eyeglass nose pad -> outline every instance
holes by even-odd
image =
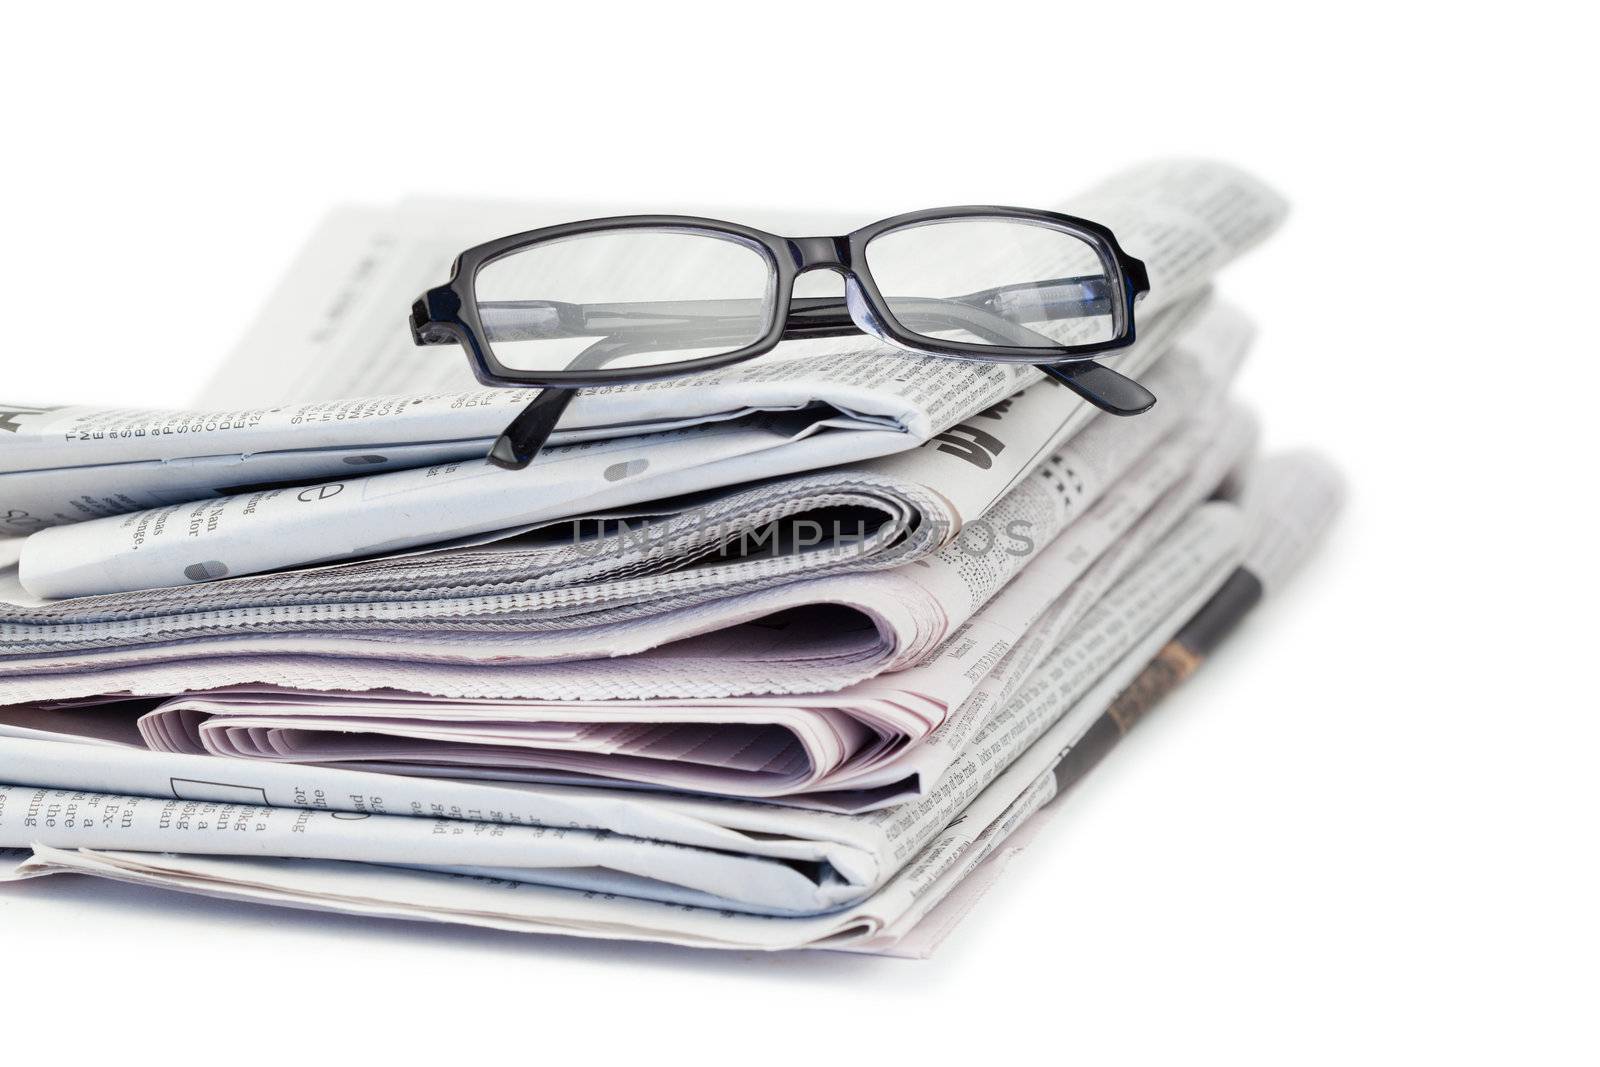
[[[864,331],[882,341],[895,347],[914,352],[920,351],[895,340],[872,309],[857,279],[852,275],[846,275],[845,280],[847,310],[853,322]]]

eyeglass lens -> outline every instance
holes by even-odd
[[[768,333],[775,315],[776,272],[767,253],[752,243],[706,231],[633,228],[584,234],[533,245],[485,264],[475,277],[477,312],[495,358],[507,368],[524,372],[649,368],[727,353],[750,345]]]
[[[996,217],[941,219],[894,229],[871,240],[865,250],[867,265],[892,314],[907,331],[939,339],[973,344],[1030,347],[1077,345],[1113,340],[1119,333],[1114,319],[1115,275],[1097,247],[1081,237],[1047,224]]]

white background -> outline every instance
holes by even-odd
[[[1151,154],[1214,154],[1253,167],[1293,197],[1291,224],[1225,280],[1263,327],[1242,391],[1262,409],[1271,445],[1312,443],[1338,457],[1353,486],[1352,504],[1321,558],[1072,796],[1067,808],[932,962],[710,954],[312,917],[80,882],[0,889],[7,1059],[35,1063],[47,1043],[88,1054],[181,1048],[225,1062],[331,1062],[382,1047],[407,1060],[851,1062],[1004,1049],[1057,1062],[1594,1061],[1597,945],[1594,487],[1596,386],[1595,29],[1583,4],[1002,4],[480,5],[15,4],[5,12],[3,224],[4,397],[24,401],[181,403],[239,334],[318,216],[332,203],[417,193],[896,211],[967,201],[1050,205],[1116,167]]]

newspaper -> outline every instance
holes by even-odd
[[[1084,620],[1077,635],[1052,651],[1012,702],[992,716],[928,799],[918,805],[855,817],[666,795],[606,795],[603,791],[448,782],[123,750],[120,746],[0,738],[0,780],[24,780],[0,789],[0,844],[265,856],[464,869],[523,884],[562,885],[605,893],[651,888],[665,900],[768,915],[828,912],[863,901],[892,881],[898,871],[1042,736],[1067,705],[1089,694],[1109,672],[1121,680],[1123,662],[1141,665],[1237,562],[1246,528],[1233,504],[1204,504]],[[498,811],[496,821],[388,814],[464,811]]]
[[[242,900],[516,930],[612,938],[640,938],[728,948],[830,947],[872,952],[926,951],[958,920],[1057,788],[1052,768],[1222,578],[1225,562],[1187,600],[1087,687],[1082,680],[1096,669],[1052,657],[964,754],[965,763],[948,775],[950,801],[852,817],[786,810],[768,805],[565,787],[446,782],[309,767],[235,763],[205,757],[133,753],[111,746],[0,739],[0,772],[34,789],[12,790],[8,809],[0,809],[0,846],[24,840],[33,850],[0,849],[0,878],[76,872]],[[720,881],[709,894],[687,888],[695,873],[671,870],[668,882],[615,869],[636,859],[658,873],[669,873],[631,842],[600,858],[602,867],[405,869],[376,863],[272,857],[273,852],[339,851],[324,840],[306,849],[213,843],[232,836],[251,801],[280,825],[302,815],[341,812],[363,819],[320,820],[312,832],[338,834],[393,812],[427,817],[429,826],[462,826],[445,849],[466,851],[490,827],[544,826],[575,838],[590,830],[681,845],[661,853],[685,859],[710,849],[767,903],[729,907]],[[1244,494],[1250,542],[1241,558],[1275,591],[1329,519],[1339,494],[1336,475],[1316,456],[1277,457],[1256,467]],[[825,895],[855,900],[818,915],[796,915],[770,904],[797,887],[786,879],[748,872],[728,858],[809,863],[814,885],[850,883],[859,888]],[[141,812],[139,834],[115,838],[116,818],[85,819],[137,797],[159,798],[166,820]],[[527,848],[558,864],[586,854],[586,842],[547,846],[530,838]],[[1107,600],[1105,635],[1126,637],[1134,620]],[[213,854],[158,855],[135,846],[200,848]],[[379,829],[348,848],[381,849],[389,831]],[[1038,722],[1025,726],[1027,707],[1043,710]]]
[[[1218,639],[1218,598],[1238,595],[1230,592],[1241,575],[1252,576],[1266,596],[1273,596],[1308,559],[1317,542],[1326,536],[1347,495],[1343,477],[1325,457],[1303,450],[1276,453],[1255,462],[1241,475],[1242,485],[1230,484],[1230,498],[1240,500],[1251,525],[1251,540],[1237,570],[1175,638],[1113,702],[1056,765],[1054,775],[1057,791],[1069,790],[1100,758],[1086,747],[1105,751],[1093,737],[1110,719],[1117,737],[1129,728],[1117,709],[1132,696],[1140,709],[1191,674],[1197,649],[1184,643],[1184,636],[1202,622],[1209,643]],[[996,846],[911,927],[888,939],[856,943],[855,950],[912,958],[929,958],[1003,873],[1012,858],[1032,844],[1060,807],[1058,795]]]
[[[785,697],[665,701],[498,703],[428,700],[396,690],[403,686],[437,687],[439,668],[423,668],[403,677],[391,666],[370,677],[365,695],[350,691],[359,674],[351,664],[332,664],[295,675],[305,686],[334,687],[331,693],[234,690],[179,697],[155,708],[142,718],[140,735],[106,738],[179,751],[224,751],[233,755],[281,758],[284,735],[300,739],[292,757],[412,773],[475,774],[501,779],[562,780],[598,775],[720,793],[778,795],[852,787],[850,795],[819,797],[822,805],[861,810],[918,795],[1001,691],[1036,661],[1040,647],[1075,624],[1148,546],[1209,491],[1249,445],[1248,425],[1234,420],[1193,469],[1175,457],[1193,453],[1187,441],[1175,443],[1148,465],[1159,477],[1129,480],[1077,523],[1085,529],[1083,540],[1059,539],[1031,564],[1033,578],[1012,584],[936,650],[920,668],[834,693],[808,692]],[[113,691],[128,684],[124,672],[88,671],[76,676],[32,680],[71,697]],[[164,693],[213,688],[214,676],[184,665],[156,682]],[[0,731],[38,737],[41,711],[26,707],[0,708]],[[229,710],[278,718],[262,732],[225,730]],[[397,744],[448,743],[430,762],[392,751]],[[319,753],[309,738],[319,726],[337,731],[334,753]],[[937,730],[956,709],[958,722],[935,746],[919,749],[914,742]],[[251,735],[274,738],[271,754],[236,747]],[[378,748],[358,753],[352,743],[364,731]],[[270,661],[245,665],[257,677],[280,666]],[[629,661],[585,665],[601,676]],[[504,668],[484,672],[504,685]],[[87,709],[74,707],[67,715],[76,720]],[[914,753],[898,770],[895,760]]]
[[[842,429],[834,419],[820,425],[808,410],[747,420],[707,423],[662,433],[601,439],[547,449],[525,470],[504,470],[481,457],[314,485],[268,485],[127,515],[41,530],[27,539],[21,558],[20,581],[34,595],[59,598],[192,583],[349,558],[381,556],[435,544],[506,536],[546,522],[808,470],[831,467],[899,451],[934,438],[933,428],[910,435]],[[1187,300],[1152,321],[1155,332],[1128,354],[1130,369],[1137,371],[1165,352],[1173,326],[1181,326],[1193,311]],[[1069,434],[1088,421],[1094,410],[1054,385],[1049,429]],[[67,485],[79,485],[75,471]]]
[[[0,702],[67,698],[124,689],[107,678],[121,669],[181,662],[181,670],[136,685],[136,694],[256,683],[315,688],[398,688],[445,697],[536,697],[546,699],[693,697],[834,689],[917,657],[961,623],[1079,516],[1081,498],[1094,499],[1128,462],[1161,420],[1103,421],[1111,432],[1089,435],[1050,457],[1074,477],[1011,479],[1015,484],[979,524],[969,524],[939,553],[893,571],[824,577],[732,594],[671,610],[594,624],[582,619],[557,629],[522,624],[524,594],[482,592],[467,598],[370,606],[344,612],[324,625],[320,605],[301,612],[278,604],[264,610],[315,624],[211,635],[227,623],[226,613],[200,610],[189,617],[148,621],[119,619],[121,605],[91,605],[88,620],[6,623],[8,657],[0,660]],[[1222,345],[1219,374],[1196,375],[1191,398],[1202,401],[1230,375],[1240,349]],[[460,617],[489,615],[492,625],[474,629]],[[629,657],[601,666],[569,661]],[[303,675],[321,676],[322,682],[296,682]]]
[[[1181,435],[1141,466],[1141,470],[1027,565],[1026,580],[1009,582],[918,665],[862,681],[835,692],[707,701],[516,702],[428,701],[400,694],[309,694],[245,689],[176,697],[140,719],[141,738],[149,747],[247,758],[331,763],[404,773],[477,774],[503,779],[559,780],[563,775],[601,776],[657,786],[729,794],[776,797],[856,811],[914,798],[940,776],[972,731],[1053,645],[1088,613],[1111,586],[1215,486],[1226,469],[1242,459],[1251,438],[1248,422],[1235,419],[1221,433],[1211,424],[1201,431],[1216,437],[1194,468],[1193,435]]]
[[[697,701],[530,702],[428,701],[400,694],[315,694],[237,690],[178,697],[147,713],[139,722],[144,741],[152,747],[250,758],[324,762],[412,773],[473,773],[500,778],[599,775],[659,786],[741,795],[786,796],[851,787],[848,807],[880,804],[913,796],[953,754],[948,747],[919,745],[982,686],[985,692],[963,716],[963,724],[1031,666],[1033,657],[1005,654],[1027,635],[1034,646],[1071,629],[1138,554],[1199,500],[1237,448],[1215,451],[1208,470],[1185,478],[1132,526],[1112,549],[1086,554],[1083,540],[1061,538],[1029,565],[1029,581],[1009,584],[919,666],[828,693]],[[1116,515],[1140,514],[1140,486],[1129,485],[1111,511],[1093,510],[1084,520],[1117,537]],[[1155,467],[1184,472],[1177,458],[1164,457]]]
[[[1063,420],[1063,389],[1043,382],[911,452],[890,458],[621,513],[590,516],[585,526],[553,525],[541,533],[344,565],[203,583],[174,590],[150,590],[45,602],[23,590],[20,570],[0,570],[0,656],[27,649],[67,649],[179,636],[187,628],[217,634],[272,629],[366,625],[403,617],[406,626],[441,618],[458,628],[495,624],[513,614],[525,629],[566,626],[664,609],[809,575],[909,563],[945,545],[1052,452],[1117,453],[1101,465],[1122,463],[1171,427],[1231,374],[1250,338],[1250,326],[1235,310],[1213,306],[1197,316],[1172,355],[1150,375],[1170,399],[1140,420],[1095,420],[1073,444],[1076,419]],[[471,598],[476,612],[461,612],[462,599]]]
[[[503,656],[467,666],[442,660],[417,646],[408,662],[343,657],[339,638],[270,637],[221,639],[227,655],[203,656],[214,642],[200,640],[83,654],[44,670],[36,661],[6,666],[0,689],[4,702],[62,700],[113,693],[164,694],[263,684],[302,691],[297,703],[311,717],[365,712],[376,720],[404,719],[403,705],[410,704],[416,743],[438,742],[450,717],[489,719],[502,742],[520,730],[535,751],[510,752],[492,771],[499,777],[542,764],[544,776],[563,766],[552,746],[586,745],[610,754],[605,763],[657,783],[725,792],[783,793],[821,785],[834,772],[860,772],[871,759],[937,727],[1066,587],[1100,591],[1126,568],[1126,557],[1097,563],[1122,535],[1172,521],[1162,498],[1193,504],[1238,459],[1242,435],[1226,434],[1206,450],[1197,448],[1215,423],[1200,423],[1154,449],[1110,495],[1073,522],[1048,478],[1028,479],[1001,502],[999,515],[1032,514],[1037,539],[1018,552],[969,554],[962,540],[919,564],[892,571],[802,581],[746,597],[760,602],[753,623],[619,659],[565,663],[508,663]],[[648,733],[660,756],[694,750],[698,760],[634,759],[617,750],[619,717],[634,728],[676,726],[675,737]],[[908,690],[830,693],[850,684],[932,658]],[[769,613],[787,607],[876,619],[874,627],[841,628],[837,614],[781,625]],[[473,707],[459,699],[509,696],[550,701],[543,709],[524,703]],[[248,657],[235,654],[240,641],[291,643],[294,657],[265,644]],[[763,701],[727,699],[733,694],[792,694]],[[622,698],[627,706],[582,703]],[[602,724],[567,737],[583,722]],[[180,724],[187,709],[181,703],[172,710]],[[172,729],[178,748],[189,731]],[[1096,598],[1084,591],[1077,611]],[[721,612],[719,601],[695,612]],[[629,624],[630,636],[652,623]],[[396,739],[375,738],[379,750]],[[452,701],[416,699],[423,693]],[[211,694],[208,701],[242,698]]]
[[[585,392],[578,402],[615,408],[576,425],[580,436],[546,452],[525,471],[504,471],[466,449],[487,443],[490,409],[508,402],[497,394],[415,395],[198,414],[56,411],[18,406],[6,423],[16,437],[0,477],[0,512],[18,534],[38,530],[24,549],[23,584],[37,596],[58,597],[190,583],[359,556],[379,555],[568,516],[850,462],[912,448],[1039,380],[1036,369],[907,354],[867,339],[794,342],[748,364],[692,378]],[[1283,202],[1253,179],[1222,165],[1166,163],[1131,171],[1088,195],[1078,207],[1110,217],[1152,268],[1153,288],[1143,316],[1197,292],[1216,269],[1266,235],[1282,218]],[[311,332],[321,340],[302,347],[315,367],[379,365],[391,389],[417,386],[407,367],[432,367],[395,350],[403,316],[375,322],[359,337],[342,328]],[[407,270],[366,272],[372,283],[349,301],[408,306],[395,289],[456,240],[426,229],[427,215],[407,214],[424,232],[385,238]],[[315,447],[346,420],[361,428],[349,447]],[[265,361],[288,381],[297,380],[287,351]],[[261,351],[247,342],[237,370],[262,363]],[[444,441],[404,437],[408,419]],[[348,472],[399,465],[410,468],[352,477]],[[301,386],[328,402],[322,379]],[[1137,374],[1140,360],[1120,357],[1119,366]],[[321,464],[296,480],[293,464]],[[62,459],[82,456],[82,465],[63,467]],[[314,245],[307,255],[338,254]],[[482,395],[487,409],[462,399]],[[1091,409],[1074,399],[1081,420]]]

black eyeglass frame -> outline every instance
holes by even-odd
[[[868,334],[910,351],[991,362],[1032,363],[1052,379],[1111,415],[1132,416],[1149,409],[1157,398],[1138,383],[1095,361],[1095,355],[1125,348],[1135,342],[1134,306],[1150,289],[1144,263],[1128,255],[1104,225],[1061,213],[991,205],[922,210],[891,217],[838,237],[788,238],[722,220],[674,215],[620,216],[557,225],[506,236],[468,249],[453,261],[450,283],[429,290],[412,305],[411,329],[417,345],[461,344],[477,377],[486,386],[541,387],[539,392],[495,442],[487,458],[492,464],[514,470],[527,467],[542,449],[578,389],[688,375],[737,363],[771,351],[781,340]],[[483,266],[538,244],[589,234],[632,229],[668,230],[716,235],[743,243],[765,257],[773,286],[771,320],[762,336],[741,347],[712,356],[642,367],[556,371],[516,371],[497,360],[480,316],[474,285]],[[931,336],[906,329],[880,292],[868,266],[867,250],[872,240],[897,230],[966,218],[1001,218],[1042,225],[1076,237],[1093,247],[1106,274],[1001,286],[937,304],[963,303],[983,317],[1014,290],[1077,287],[1079,311],[1109,300],[1114,335],[1107,340],[1070,346],[979,344]],[[799,274],[825,268],[845,276],[847,298],[794,298],[792,289]],[[585,307],[538,300],[538,311],[557,316],[557,326],[583,336],[589,329]],[[1116,296],[1083,297],[1096,280]],[[971,327],[970,316],[959,316],[950,325]],[[631,347],[624,343],[602,355],[624,354]]]
[[[831,269],[855,281],[879,329],[890,341],[909,350],[959,358],[1040,365],[1083,361],[1130,346],[1135,340],[1134,304],[1150,289],[1144,264],[1122,250],[1111,230],[1093,221],[1055,212],[1002,206],[962,206],[909,212],[873,223],[842,236],[790,238],[730,222],[693,216],[661,215],[621,216],[554,225],[494,239],[462,252],[453,263],[449,283],[427,291],[412,307],[412,334],[419,346],[458,343],[466,350],[478,380],[488,386],[579,388],[655,380],[722,368],[767,353],[784,340],[862,333],[838,298],[793,298],[795,279],[812,270]],[[478,312],[475,284],[478,273],[489,263],[542,243],[595,233],[625,231],[633,228],[717,234],[731,238],[764,255],[773,273],[773,304],[767,329],[754,342],[724,353],[652,366],[610,369],[523,371],[504,366],[495,356]],[[1105,340],[1070,346],[1014,346],[956,341],[910,331],[899,321],[873,279],[866,253],[869,242],[899,229],[968,218],[999,218],[1044,225],[1078,238],[1094,248],[1118,298],[1111,303],[1113,337]]]

